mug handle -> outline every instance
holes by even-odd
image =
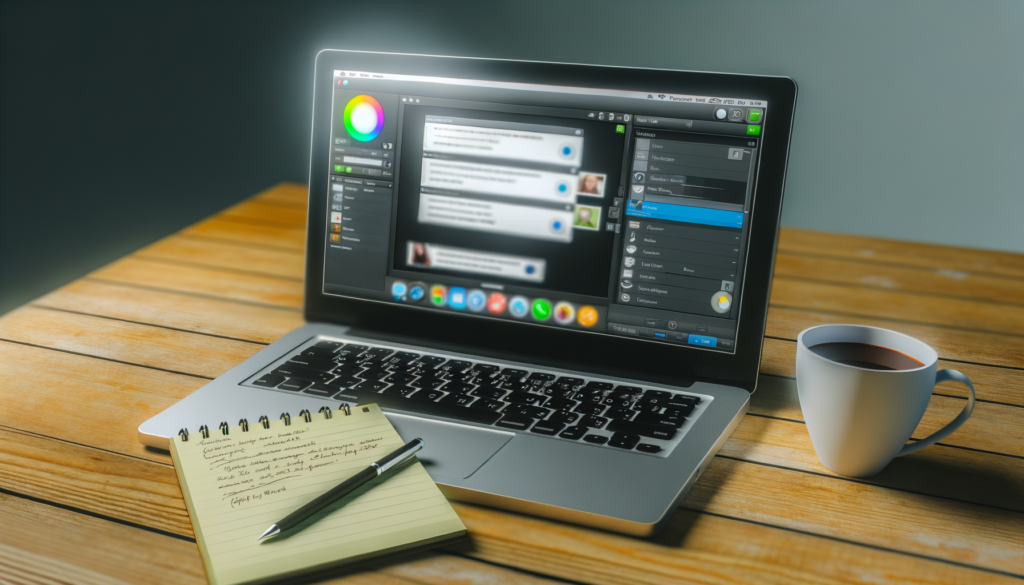
[[[956,370],[949,369],[937,371],[935,384],[950,380],[959,382],[969,387],[969,395],[967,403],[961,413],[951,422],[928,437],[906,445],[895,456],[902,456],[917,451],[933,444],[948,436],[966,422],[972,412],[975,405],[975,390],[971,381],[963,374]]]

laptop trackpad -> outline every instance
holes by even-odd
[[[425,446],[418,454],[418,458],[435,481],[442,481],[443,478],[464,479],[470,476],[513,437],[514,433],[482,429],[459,424],[436,421],[395,413],[386,413],[387,417],[404,440],[409,441],[418,437],[424,440]]]

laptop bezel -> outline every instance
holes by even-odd
[[[538,62],[333,50],[324,50],[317,55],[314,77],[304,299],[304,319],[350,326],[367,336],[544,365],[685,387],[696,381],[726,384],[751,391],[755,389],[763,342],[797,90],[794,80],[781,77]],[[338,69],[642,91],[712,95],[733,95],[768,101],[770,118],[761,137],[761,159],[751,220],[747,261],[735,353],[723,353],[631,338],[566,330],[323,294],[323,267],[326,227],[333,72]]]

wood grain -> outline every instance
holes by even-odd
[[[892,583],[935,584],[1020,583],[1015,579],[964,567],[742,521],[681,510],[674,514],[665,530],[654,539],[639,539],[458,503],[455,508],[473,536],[470,555],[505,564],[523,563],[530,570],[573,580],[604,585],[655,585],[683,583],[748,583],[788,585],[818,583]]]
[[[776,258],[774,273],[776,277],[805,279],[857,286],[976,300],[980,297],[1018,305],[1024,304],[1024,279],[965,272],[880,264],[869,260],[849,260],[789,253],[779,253]]]
[[[970,300],[861,288],[776,277],[772,282],[771,305],[793,308],[834,311],[857,316],[904,320],[921,324],[939,325],[970,330],[1019,335],[1024,335],[1024,306],[994,303],[983,299]]]
[[[133,257],[128,257],[88,274],[87,279],[108,282],[133,284],[163,291],[185,292],[213,297],[277,306],[298,308],[302,306],[302,282],[255,275],[247,273],[173,264]]]
[[[283,206],[255,199],[244,201],[226,209],[213,217],[224,219],[229,218],[242,219],[271,225],[294,226],[305,225],[307,209],[288,206]]]
[[[249,247],[233,243],[205,239],[180,235],[176,235],[163,239],[132,254],[134,258],[153,259],[195,265],[209,268],[251,272],[260,275],[301,281],[304,273],[304,256],[301,252]]]
[[[5,583],[114,585],[131,583],[148,584],[177,583],[203,585],[206,580],[200,557],[194,543],[80,514],[0,493],[0,580]]]
[[[1021,406],[1024,406],[1024,370],[955,362],[939,359],[937,369],[955,369],[967,375],[974,383],[977,399]],[[767,338],[764,343],[760,373],[778,376],[795,377],[796,342]],[[953,383],[944,383],[937,388],[936,392],[966,397],[968,393],[966,387]]]
[[[252,223],[240,218],[211,218],[200,222],[184,229],[179,233],[184,235],[200,237],[262,248],[277,249],[287,251],[303,252],[305,247],[305,226],[286,227]]]
[[[982,274],[992,274],[1020,278],[1024,277],[1024,255],[1011,253],[921,243],[792,228],[783,228],[780,232],[778,247],[779,252],[795,252],[843,258],[870,260],[881,263],[955,271],[974,272]]]
[[[249,198],[250,201],[255,201],[289,207],[296,207],[307,210],[308,186],[304,184],[285,182],[281,182]]]
[[[179,294],[137,288],[109,283],[78,280],[33,302],[35,306],[77,312],[211,335],[269,344],[304,323],[299,310],[289,307],[272,307],[241,304],[227,300],[185,296]]]

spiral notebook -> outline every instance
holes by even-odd
[[[327,407],[315,414],[303,410],[295,419],[286,413],[275,421],[263,416],[255,425],[244,420],[232,428],[224,421],[216,431],[203,427],[191,434],[183,430],[171,441],[170,450],[209,580],[214,585],[261,582],[309,573],[386,554],[424,548],[464,536],[465,526],[417,459],[370,482],[287,533],[258,542],[257,538],[270,525],[405,443],[375,404],[332,413]]]

